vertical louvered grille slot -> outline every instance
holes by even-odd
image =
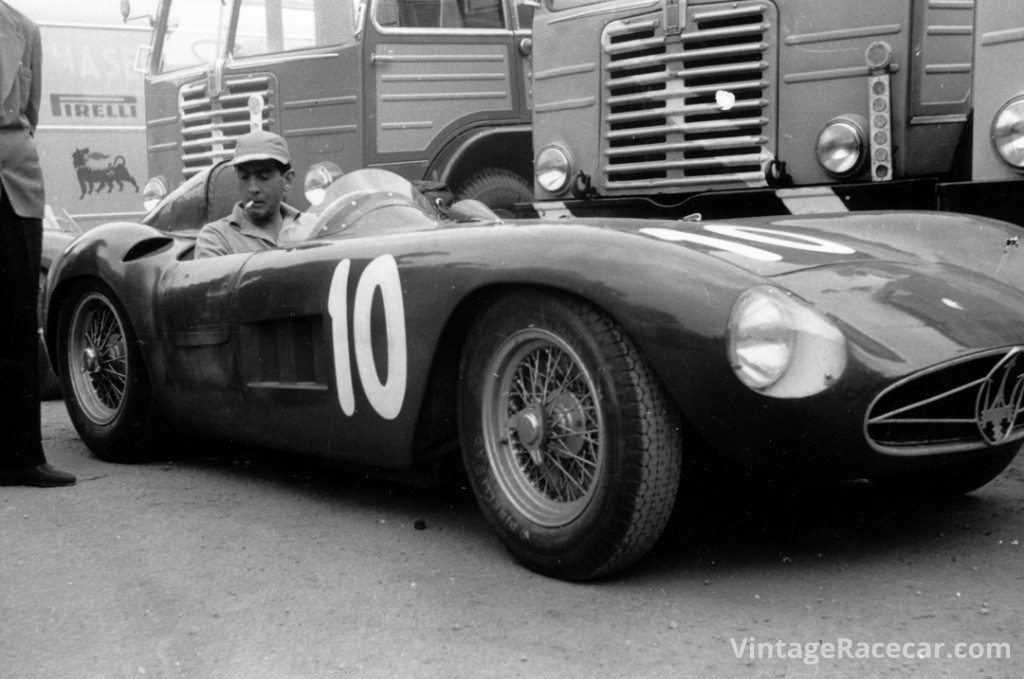
[[[179,104],[182,129],[182,153],[184,176],[188,178],[231,154],[236,139],[250,130],[249,98],[253,95],[262,96],[264,103],[262,122],[263,129],[269,129],[270,118],[273,108],[273,75],[263,75],[250,77],[226,79],[220,93],[212,98],[208,93],[206,80],[183,85],[179,92]]]
[[[774,61],[771,29],[774,18],[768,5],[760,2],[729,5],[726,9],[690,8],[682,35],[665,37],[660,15],[609,23],[603,38],[606,83],[603,111],[604,188],[609,191],[662,190],[765,186],[764,166],[773,158],[769,124],[774,106],[766,94]]]

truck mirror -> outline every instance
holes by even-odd
[[[120,4],[120,8],[122,17],[124,23],[127,23],[131,13],[131,4],[130,0],[121,0]]]

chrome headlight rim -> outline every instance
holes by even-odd
[[[766,286],[748,289],[736,301],[730,316],[728,328],[728,352],[730,364],[738,378],[748,387],[756,391],[763,391],[779,380],[787,369],[792,358],[795,342],[787,308],[781,303],[779,290]]]
[[[144,185],[142,193],[142,202],[144,209],[148,212],[154,209],[169,193],[168,181],[161,175],[149,178]]]
[[[847,115],[833,118],[823,126],[816,139],[815,153],[820,166],[831,176],[838,178],[852,177],[862,171],[868,157],[866,122],[862,122],[855,116]]]
[[[303,189],[304,195],[311,206],[318,206],[325,198],[328,187],[344,174],[337,164],[330,161],[324,161],[312,165],[305,174],[303,182]]]
[[[537,183],[543,190],[553,194],[558,194],[563,192],[568,188],[572,174],[573,163],[569,153],[562,145],[552,144],[541,149],[537,156],[535,163],[535,176]]]
[[[838,381],[845,371],[848,360],[848,349],[845,336],[831,320],[790,293],[771,285],[759,285],[744,291],[737,299],[730,314],[727,331],[727,349],[730,365],[739,380],[746,386],[757,393],[777,398],[803,398],[827,390]]]
[[[993,118],[990,131],[990,137],[994,152],[1001,162],[1017,172],[1024,172],[1024,94],[1007,101],[997,112]]]

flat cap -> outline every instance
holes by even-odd
[[[281,136],[264,130],[258,130],[246,134],[238,138],[236,144],[231,164],[236,166],[248,162],[266,160],[273,160],[286,165],[291,165],[289,150],[286,142]]]

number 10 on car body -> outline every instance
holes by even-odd
[[[336,379],[339,402],[346,416],[355,414],[355,397],[350,348],[350,336],[354,349],[355,362],[364,393],[374,410],[385,419],[395,419],[400,413],[406,391],[407,375],[407,351],[403,295],[396,261],[392,255],[382,255],[368,264],[359,279],[353,304],[350,335],[349,329],[348,286],[351,263],[347,258],[338,263],[332,279],[328,301],[328,311],[331,317]],[[386,330],[387,378],[381,381],[374,356],[371,319],[374,296],[378,289],[382,297]]]

